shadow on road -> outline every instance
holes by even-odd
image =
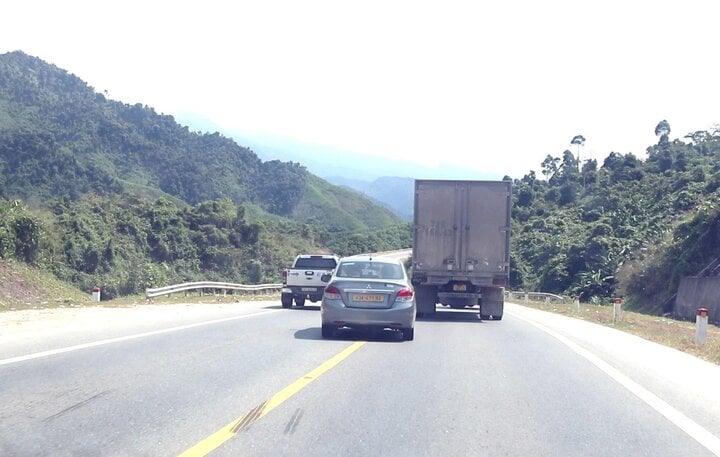
[[[288,310],[307,311],[319,311],[321,306],[317,305],[306,305],[302,307],[293,306],[292,308],[288,308]],[[268,306],[265,306],[264,309],[282,309],[284,308],[280,305],[272,305]]]
[[[403,342],[402,332],[393,330],[367,331],[352,329],[337,329],[332,337],[327,340],[359,341],[370,341],[374,342],[378,341],[387,342]],[[294,335],[296,339],[313,340],[326,340],[321,335],[321,331],[320,327],[306,328],[308,329],[298,330]]]
[[[427,322],[469,322],[480,323],[484,322],[480,318],[479,313],[477,309],[453,310],[454,309],[437,308],[436,312],[431,315],[426,315],[417,318],[418,321]]]

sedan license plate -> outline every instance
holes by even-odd
[[[463,292],[467,290],[467,285],[465,284],[454,284],[453,287],[453,291],[458,292]]]
[[[312,287],[305,287],[301,288],[301,291],[306,292],[315,292],[316,290],[316,288]]]
[[[352,299],[359,302],[361,301],[366,302],[380,302],[384,301],[384,297],[382,295],[370,294],[353,294]]]

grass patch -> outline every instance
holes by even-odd
[[[0,260],[0,311],[10,311],[14,310],[65,307],[84,306],[92,304],[90,293],[86,293],[59,280],[50,273],[36,268],[31,267],[24,263],[10,260]]]
[[[99,302],[92,301],[91,291],[85,292],[57,279],[50,273],[15,260],[0,260],[0,312],[30,309],[44,309],[92,306],[115,307],[129,307],[146,304],[209,303],[231,303],[241,301],[268,301],[276,300],[279,305],[280,297],[279,292],[247,291],[229,291],[224,295],[218,290],[191,291],[164,296],[149,300],[143,295],[125,296]]]
[[[242,291],[229,291],[224,295],[220,292],[204,292],[201,294],[197,291],[188,291],[187,295],[183,292],[156,297],[152,299],[147,299],[144,295],[128,296],[121,297],[94,304],[105,307],[129,307],[147,304],[181,304],[179,303],[198,304],[235,303],[241,301],[277,301],[280,305],[280,293],[275,291],[271,292],[255,291],[250,291],[246,292]]]

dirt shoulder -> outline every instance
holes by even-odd
[[[91,305],[90,292],[85,293],[78,289],[71,287],[55,278],[52,274],[29,266],[21,262],[0,260],[0,312],[24,309],[54,308],[60,306],[76,306]]]
[[[7,261],[0,261],[0,284],[3,284],[0,288],[0,303],[20,303],[37,301],[39,297],[44,295],[42,290],[39,284],[33,284],[21,274]]]

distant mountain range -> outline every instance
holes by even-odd
[[[343,186],[360,192],[395,212],[399,216],[406,220],[412,220],[414,183],[414,179],[450,179],[491,180],[504,178],[491,174],[485,174],[463,167],[451,164],[443,165],[437,168],[424,166],[415,162],[384,157],[380,158],[319,145],[315,145],[271,135],[228,131],[207,118],[186,113],[175,116],[177,120],[195,130],[206,132],[218,132],[231,137],[252,150],[263,160],[276,160],[300,163],[313,173],[336,185]]]

